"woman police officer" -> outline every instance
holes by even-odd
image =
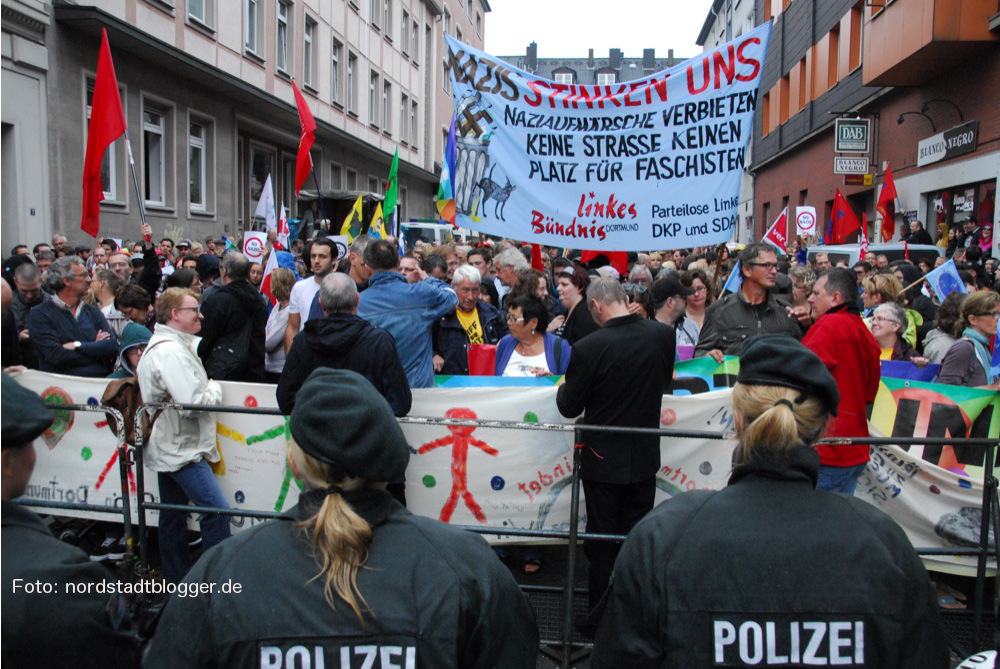
[[[722,490],[686,492],[656,507],[630,533],[615,565],[592,655],[592,667],[800,666],[816,664],[874,667],[948,667],[949,655],[928,575],[905,534],[891,518],[866,502],[848,496],[815,490],[820,458],[810,445],[822,436],[830,414],[836,415],[839,396],[835,381],[817,356],[791,337],[768,334],[750,339],[743,346],[733,404],[738,446],[729,485]]]
[[[387,402],[365,378],[353,372],[323,368],[314,371],[303,385],[290,419],[288,466],[305,487],[298,505],[279,519],[256,526],[206,552],[184,580],[202,585],[198,596],[170,599],[148,651],[147,666],[274,667],[515,667],[534,666],[538,639],[533,617],[516,583],[482,538],[408,512],[387,494],[383,482],[403,477],[410,451]]]

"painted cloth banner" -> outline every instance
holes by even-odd
[[[770,21],[735,40],[671,68],[634,81],[594,85],[568,84],[539,78],[447,36],[447,63],[455,104],[457,155],[453,179],[457,226],[538,244],[605,251],[708,246],[730,241],[735,229],[740,184],[771,27]]]
[[[573,433],[405,423],[402,428],[413,451],[407,474],[407,501],[413,512],[459,524],[554,530],[568,530]],[[916,546],[967,546],[980,513],[984,448],[876,448],[856,495],[888,512],[902,526]],[[37,464],[26,494],[28,498],[120,506],[121,496],[114,438],[101,413],[61,411],[54,426],[36,442]],[[229,504],[235,508],[283,511],[296,504],[299,487],[285,466],[286,423],[284,417],[218,413],[218,442],[223,459],[215,469]],[[986,391],[884,379],[872,415],[874,433],[923,436],[971,435],[1000,435],[998,395]],[[547,423],[563,423],[555,406],[556,384],[513,387],[458,387],[414,390],[412,416],[445,416]],[[660,471],[657,477],[657,502],[686,490],[724,488],[731,470],[732,440],[663,438]],[[687,396],[664,396],[661,414],[662,427],[733,434],[730,389]],[[96,403],[108,381],[31,372],[13,377],[50,403]],[[222,382],[225,405],[275,407],[273,385]],[[735,377],[734,358],[686,378],[718,384]],[[969,559],[948,557],[927,560],[969,574]],[[155,474],[146,470],[146,501],[159,501]],[[232,522],[236,530],[262,521],[235,516]],[[109,519],[107,515],[59,510],[59,514]],[[581,531],[585,523],[585,507],[581,504]],[[155,511],[146,516],[155,526]],[[704,357],[681,365],[703,363]],[[488,377],[466,377],[477,382]],[[457,386],[459,377],[448,379]]]

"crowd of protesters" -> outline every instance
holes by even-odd
[[[105,238],[95,246],[71,246],[62,234],[31,247],[16,245],[3,266],[5,301],[2,326],[3,367],[94,377],[136,376],[147,400],[216,404],[222,399],[217,381],[272,382],[281,411],[294,417],[311,378],[324,369],[349,370],[386,403],[385,410],[398,417],[410,412],[411,388],[433,387],[435,374],[493,373],[498,376],[566,375],[559,410],[590,423],[633,425],[606,400],[645,406],[642,397],[622,399],[638,386],[647,390],[651,415],[681,353],[716,358],[741,355],[744,345],[763,334],[801,341],[840,389],[840,415],[831,403],[831,435],[868,436],[863,406],[873,400],[880,360],[908,360],[921,367],[939,363],[938,382],[999,390],[1000,380],[991,364],[1000,310],[1000,263],[991,255],[992,227],[971,222],[961,231],[938,231],[944,254],[936,261],[912,262],[869,253],[851,267],[794,241],[786,255],[765,244],[628,253],[623,262],[611,253],[584,263],[549,246],[533,261],[530,247],[508,240],[434,246],[420,242],[402,257],[394,239],[356,238],[342,258],[328,238],[297,240],[288,250],[271,248],[280,265],[268,278],[270,296],[262,292],[267,257],[253,263],[228,242],[161,239],[122,243]],[[157,472],[164,501],[226,507],[207,463],[214,451],[213,414],[193,412],[157,421],[146,462]],[[604,478],[593,473],[609,466],[621,444],[613,438],[586,472],[589,531],[626,534],[651,507],[652,488],[644,484],[659,466],[655,437],[648,467],[629,461]],[[179,582],[191,567],[181,513],[162,512],[159,544],[165,577]],[[864,445],[849,456],[819,451],[819,488],[850,493],[869,456]],[[941,302],[920,278],[948,259],[954,259],[965,287]],[[618,504],[611,488],[639,483],[635,514],[599,521],[598,495]],[[666,372],[641,384],[609,382],[614,371],[636,362],[636,346],[656,349],[659,357],[635,364]],[[601,567],[591,582],[591,605],[597,608],[619,549],[587,552]],[[226,522],[209,513],[201,518],[204,547],[229,541]],[[542,568],[539,551],[497,551],[530,575]],[[301,438],[300,468],[332,463],[322,445],[306,448],[313,435]],[[344,472],[319,468],[311,478],[313,486],[338,492]],[[387,490],[405,507],[405,483],[395,462]],[[915,223],[908,239],[923,243],[927,231]],[[336,594],[350,603],[358,600],[356,585]],[[479,344],[494,345],[484,371]]]

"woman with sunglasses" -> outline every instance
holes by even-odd
[[[987,290],[981,290],[968,295],[962,307],[961,332],[955,333],[961,336],[949,349],[942,361],[938,379],[938,383],[1000,390],[1000,376],[992,372],[989,342],[997,333],[1000,316],[1000,294]]]
[[[680,283],[694,292],[687,298],[684,316],[677,329],[677,346],[696,346],[699,338],[707,307],[711,304],[714,296],[711,288],[711,284],[705,271],[698,269],[689,269],[680,276]]]

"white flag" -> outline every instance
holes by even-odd
[[[282,247],[280,248],[287,250],[289,247],[289,229],[285,205],[282,201],[277,229],[276,238],[277,243]]]
[[[255,211],[255,215],[264,218],[266,223],[266,231],[277,230],[277,223],[275,215],[275,205],[270,173],[266,178],[260,198]]]

